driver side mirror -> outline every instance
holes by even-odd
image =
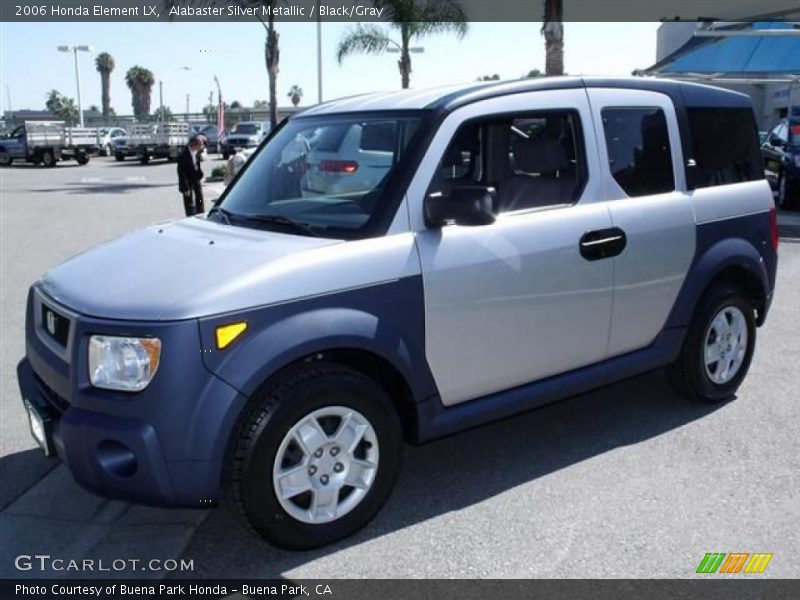
[[[496,194],[495,188],[488,186],[462,186],[453,188],[450,194],[446,196],[441,192],[435,192],[428,195],[424,203],[426,222],[431,227],[441,227],[450,222],[460,225],[469,226],[475,226],[491,224],[495,221],[494,207]]]

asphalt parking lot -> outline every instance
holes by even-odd
[[[155,162],[147,166],[98,158],[82,168],[66,162],[52,169],[20,165],[0,170],[0,313],[0,577],[94,576],[105,573],[19,572],[13,566],[18,554],[47,554],[68,559],[191,559],[194,571],[171,576],[324,578],[579,577],[691,577],[706,552],[767,552],[775,554],[763,577],[800,577],[800,405],[798,401],[800,344],[800,213],[781,215],[782,237],[776,296],[768,323],[758,332],[758,343],[751,370],[734,401],[714,406],[696,405],[671,394],[663,372],[652,373],[495,424],[419,447],[407,447],[396,491],[374,522],[351,539],[318,551],[299,553],[280,551],[243,530],[223,508],[210,511],[153,509],[98,498],[77,487],[63,466],[34,448],[17,390],[15,366],[24,353],[23,316],[27,287],[51,266],[83,249],[143,225],[183,216],[172,163]],[[136,576],[163,577],[165,572],[131,572]]]

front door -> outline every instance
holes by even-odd
[[[460,185],[488,185],[497,189],[496,223],[482,226],[419,227],[417,239],[424,281],[427,357],[444,405],[452,405],[575,369],[603,360],[606,354],[612,302],[612,255],[621,248],[602,253],[613,236],[611,219],[598,182],[598,160],[585,90],[559,90],[497,98],[470,105],[453,113],[441,127],[424,160],[438,166],[425,193],[447,193]]]

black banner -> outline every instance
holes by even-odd
[[[724,579],[715,579],[703,577],[690,580],[335,580],[166,580],[162,581],[132,580],[0,580],[0,597],[4,600],[31,598],[47,600],[75,600],[87,598],[106,600],[163,600],[179,598],[183,600],[251,600],[303,598],[342,600],[525,600],[537,599],[558,600],[648,600],[670,599],[745,600],[793,600],[800,597],[800,583],[796,580],[760,580],[750,576]]]
[[[117,22],[180,21],[230,22],[274,19],[278,21],[313,22],[317,21],[362,22],[378,22],[389,20],[389,8],[379,0],[93,0],[3,0],[0,4],[0,21],[8,22],[99,21]],[[563,0],[563,21],[601,21],[718,20],[800,20],[800,2],[795,0],[671,0]],[[538,22],[543,20],[543,0],[447,0],[458,9],[453,20],[465,17],[470,22]],[[436,3],[444,0],[415,0],[422,11],[428,3]],[[441,20],[441,11],[437,11],[437,20]]]

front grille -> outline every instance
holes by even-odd
[[[66,348],[69,338],[70,322],[68,318],[62,315],[43,303],[41,307],[42,315],[41,313],[42,325],[45,333],[62,346]]]

